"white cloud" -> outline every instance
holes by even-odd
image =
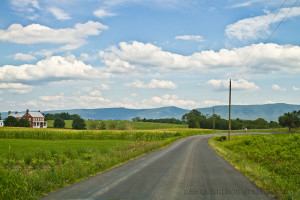
[[[40,9],[40,7],[38,1],[39,0],[10,0],[10,3],[13,9],[20,11],[23,11],[32,12],[36,9]]]
[[[205,107],[209,107],[219,105],[226,105],[228,104],[219,101],[213,100],[205,100],[203,103]]]
[[[18,53],[14,55],[14,60],[30,61],[32,61],[36,59],[37,58],[29,54]]]
[[[93,97],[101,96],[103,94],[101,92],[97,90],[94,90],[90,92],[89,95]]]
[[[208,51],[203,51],[195,53],[189,56],[185,56],[165,51],[161,48],[149,43],[146,44],[135,41],[131,43],[122,42],[119,44],[120,48],[113,46],[109,50],[100,52],[99,55],[103,58],[103,62],[109,67],[107,72],[119,74],[136,74],[154,71],[158,71],[162,73],[178,70],[194,70],[196,69],[204,73],[211,72],[217,70],[226,69],[227,73],[231,71],[237,74],[242,74],[246,75],[259,73],[264,74],[276,72],[281,72],[296,73],[300,72],[300,46],[284,45],[280,45],[271,43],[265,44],[256,44],[239,48],[235,48],[231,50],[226,49],[222,49],[217,52],[212,50]],[[250,60],[249,56],[254,49],[256,50],[256,54],[255,59]]]
[[[242,79],[240,79],[236,81],[232,80],[231,84],[232,90],[239,91],[254,91],[259,90],[259,87],[254,84],[256,83],[250,82],[249,81]],[[206,82],[206,85],[212,87],[214,90],[219,91],[228,90],[229,88],[229,80],[217,80],[213,79]]]
[[[192,40],[196,41],[201,42],[205,41],[202,36],[198,35],[184,35],[180,36],[176,36],[175,39],[188,40]]]
[[[153,105],[153,104],[157,106],[157,105],[170,106],[185,107],[196,106],[196,102],[191,100],[188,100],[180,99],[180,97],[176,95],[172,95],[166,94],[161,97],[155,96],[150,99],[145,99],[141,102],[144,104],[148,104]]]
[[[280,91],[286,91],[286,88],[282,88],[278,85],[277,84],[273,84],[272,87],[273,90]]]
[[[34,65],[26,64],[19,66],[6,65],[0,68],[0,80],[6,82],[30,82],[35,81],[50,82],[64,80],[88,80],[96,78],[104,78],[109,76],[109,74],[103,72],[102,68],[97,68],[87,65],[83,62],[78,60],[72,55],[65,57],[57,56],[53,56],[45,59],[38,62]]]
[[[106,84],[99,84],[101,85],[97,86],[100,90],[109,90],[110,88],[110,86]]]
[[[78,103],[83,104],[81,103],[96,102],[103,102],[107,103],[111,101],[109,100],[99,96],[91,96],[83,95],[85,96],[81,96],[78,98],[79,97],[74,97],[74,98]]]
[[[300,88],[298,88],[294,86],[292,87],[293,91],[300,91]]]
[[[125,84],[125,86],[139,88],[143,88],[158,89],[176,89],[177,87],[178,86],[171,81],[164,80],[160,80],[152,79],[149,84],[145,84],[145,83],[139,80],[135,80],[134,82]]]
[[[53,95],[49,96],[39,96],[39,99],[43,101],[49,102],[58,101],[63,101],[64,100],[64,96],[60,95]]]
[[[17,83],[0,83],[0,89],[9,89],[7,90],[11,93],[22,94],[26,94],[32,91],[32,86],[26,85],[27,84]]]
[[[58,8],[52,7],[48,9],[55,17],[57,20],[68,20],[72,18],[67,14],[67,13],[60,9]]]
[[[23,44],[28,44],[49,43],[62,44],[66,44],[66,46],[62,48],[67,50],[77,48],[85,43],[88,36],[96,35],[100,34],[102,30],[108,29],[108,27],[98,22],[89,21],[84,24],[79,24],[81,23],[76,24],[74,28],[58,29],[54,29],[38,24],[32,24],[24,27],[20,24],[13,24],[9,26],[7,30],[0,30],[0,41],[6,41],[14,43]]]
[[[99,10],[95,10],[93,14],[97,17],[99,18],[103,18],[108,17],[116,16],[117,14],[111,12],[103,9],[97,9]]]
[[[269,13],[265,15],[253,17],[254,18],[248,18],[240,20],[233,24],[231,24],[227,26],[225,31],[227,36],[228,37],[232,39],[237,39],[243,41],[249,40],[252,39],[257,39],[259,35],[260,36],[263,31],[265,31],[269,23],[272,21],[272,23],[277,23],[281,21],[286,15],[289,12],[290,8],[282,8],[278,14],[274,19],[274,17],[276,13]],[[300,7],[296,7],[292,9],[294,10],[285,18],[290,18],[298,16],[300,16]]]

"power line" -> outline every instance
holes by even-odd
[[[265,42],[268,42],[271,37],[278,28],[283,22],[289,14],[291,11],[296,5],[299,1],[300,0],[296,0],[292,7],[291,7],[287,13],[281,21],[276,27],[273,31],[269,36]]]
[[[264,42],[265,43],[269,41],[269,40],[275,32],[283,22],[289,14],[291,11],[296,5],[299,1],[300,0],[296,0],[295,2],[289,10],[284,17],[272,32],[269,36]],[[274,15],[272,20],[271,21],[268,25],[266,29],[261,35],[259,39],[258,39],[256,43],[260,41],[262,38],[263,33],[267,31],[267,30],[273,22],[275,18],[283,7],[286,1],[287,0],[284,0],[284,1],[281,6],[278,10],[276,14]],[[250,54],[250,58],[246,65],[246,66],[250,65],[250,64],[255,56],[256,56],[257,52],[260,50],[261,46],[260,47],[259,46],[257,50],[255,46],[253,50],[252,50]]]

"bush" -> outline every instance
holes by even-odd
[[[7,126],[12,127],[16,127],[18,125],[18,121],[15,117],[11,116],[8,116],[4,121],[4,125]]]
[[[84,121],[80,116],[76,116],[73,121],[72,126],[73,129],[81,130],[86,129],[86,125]]]
[[[54,126],[53,124],[54,128],[64,128],[65,126],[65,121],[64,120],[60,118],[56,118],[54,121]]]
[[[17,122],[17,126],[20,127],[30,127],[30,122],[26,119],[22,118]]]
[[[219,136],[221,137],[216,137],[216,140],[222,142],[226,140],[228,138],[225,136]]]

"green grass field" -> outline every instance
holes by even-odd
[[[0,199],[35,199],[57,189],[76,182],[93,175],[106,170],[112,167],[136,157],[154,150],[172,142],[171,140],[159,141],[138,141],[104,140],[53,140],[9,139],[0,139]]]
[[[109,130],[113,129],[118,130],[146,130],[165,129],[184,128],[188,128],[188,125],[184,124],[176,124],[162,123],[142,122],[125,121],[121,120],[106,120],[108,121],[104,121],[106,126],[106,129]],[[100,120],[85,120],[86,125],[87,127],[86,128],[90,130],[95,130],[99,129],[99,124]],[[72,128],[72,120],[65,120],[66,125],[65,128],[70,129]],[[53,128],[54,120],[48,120],[47,122],[49,128]]]
[[[233,136],[230,141],[218,141],[220,137],[212,138],[209,142],[212,147],[221,155],[234,165],[238,169],[252,180],[259,186],[265,189],[269,193],[273,194],[278,199],[300,199],[300,133],[295,133],[291,134],[256,135]]]
[[[22,128],[2,127],[0,130],[0,199],[35,199],[60,188],[101,172],[136,157],[160,148],[169,144],[183,137],[200,134],[211,134],[212,130],[194,129],[181,129],[129,130],[86,130],[56,129],[52,128],[42,129]]]

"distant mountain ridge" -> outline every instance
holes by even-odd
[[[172,118],[181,119],[182,115],[189,112],[190,110],[180,108],[172,106],[168,107],[164,107],[151,109],[138,109],[116,108],[83,109],[61,110],[46,111],[42,112],[46,114],[48,113],[52,114],[56,113],[67,112],[70,114],[76,114],[80,115],[83,119],[104,120],[132,120],[132,118],[137,117],[149,119]],[[231,112],[232,119],[238,118],[248,120],[253,120],[259,118],[263,118],[268,121],[278,121],[278,117],[282,115],[287,112],[290,112],[294,110],[300,110],[300,105],[295,105],[289,104],[279,103],[277,104],[251,105],[233,105],[232,108],[232,114]],[[223,119],[228,119],[228,105],[216,106],[204,108],[197,108],[201,113],[205,115],[212,115],[213,111],[213,107],[215,110],[215,114],[220,115]],[[2,113],[2,118],[6,118],[8,113]]]

